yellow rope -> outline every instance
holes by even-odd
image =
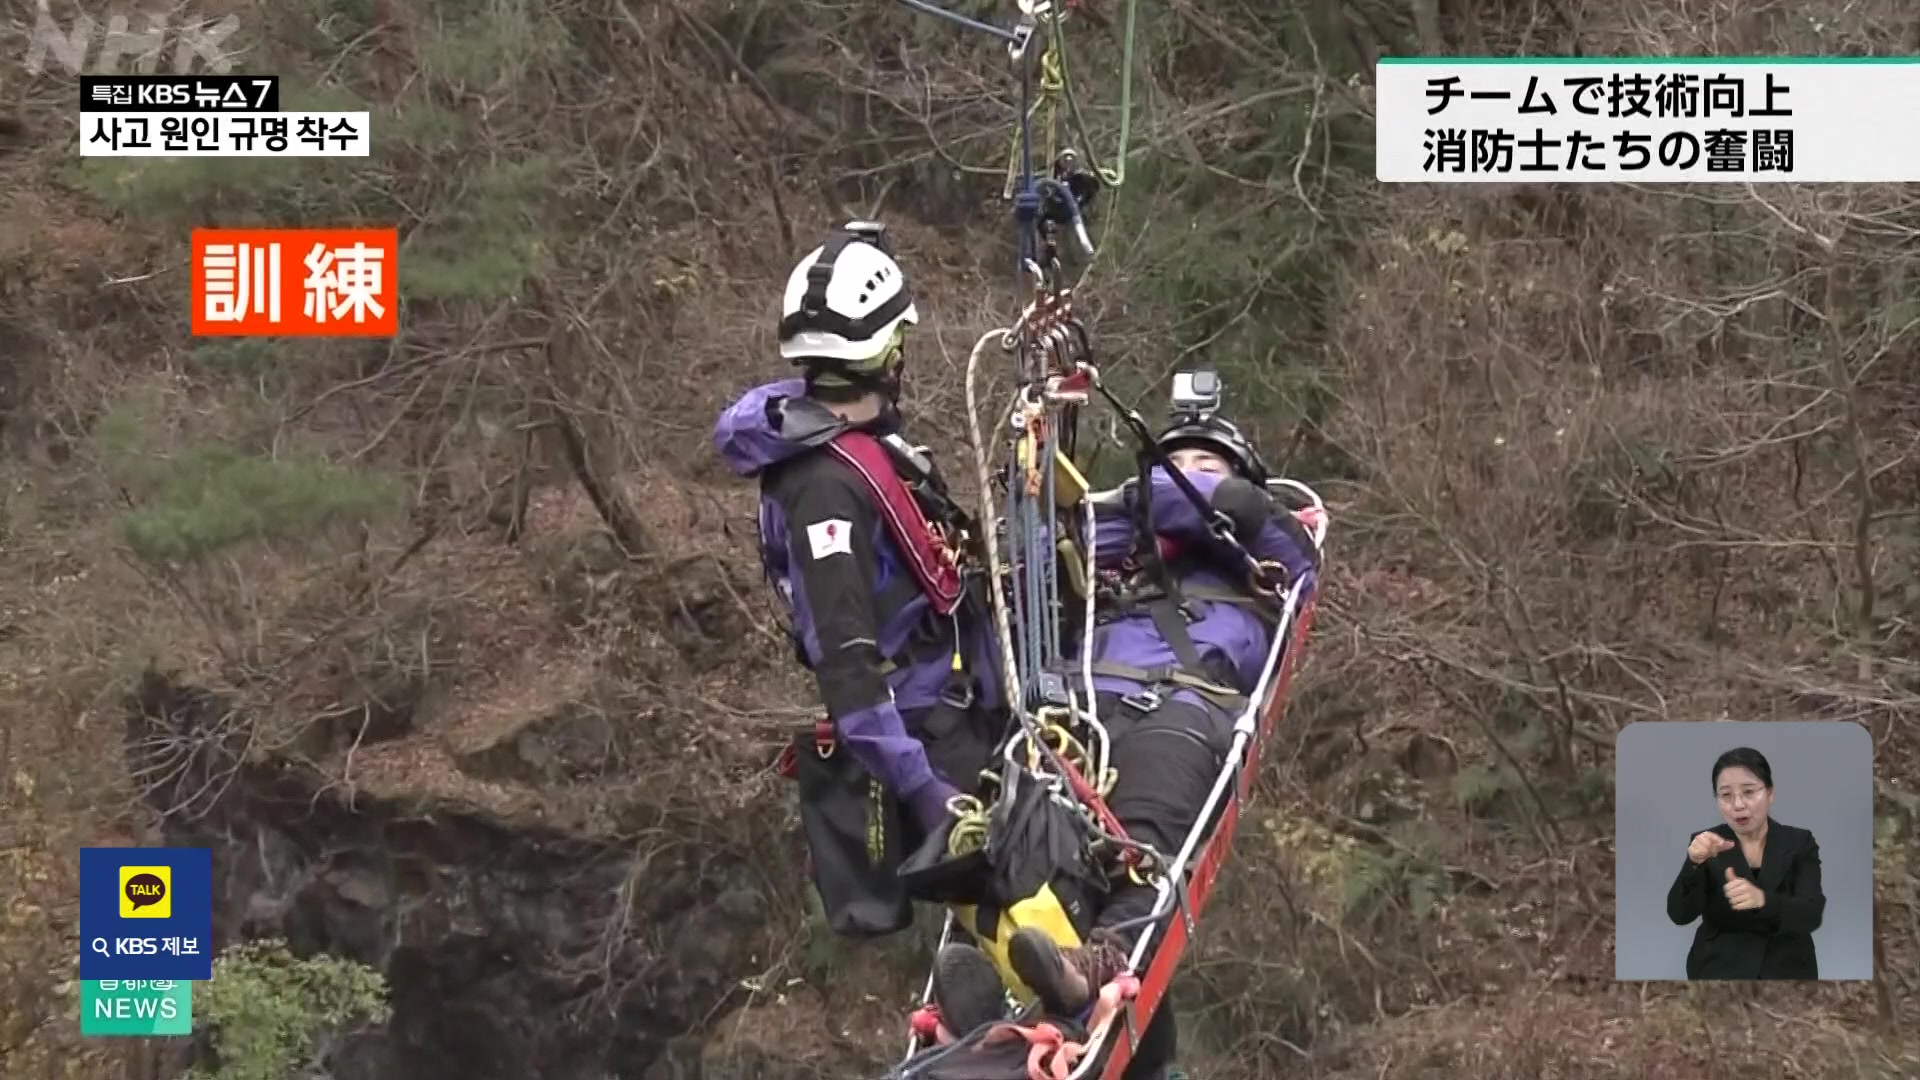
[[[1117,770],[1110,767],[1099,777],[1089,776],[1093,760],[1084,745],[1063,726],[1057,723],[1048,723],[1041,731],[1056,755],[1073,766],[1084,776],[1088,776],[1089,783],[1100,797],[1105,798],[1110,794],[1117,779]]]
[[[1043,174],[1058,157],[1058,106],[1065,87],[1065,76],[1061,51],[1057,40],[1051,38],[1041,60],[1041,76],[1038,92],[1030,105],[1026,120],[1029,124],[1044,105],[1046,110],[1044,123],[1046,152],[1044,161],[1038,167]],[[1006,181],[1002,197],[1012,199],[1020,173],[1020,158],[1022,125],[1016,124],[1011,136]]]
[[[1064,14],[1057,5],[1050,7],[1049,56],[1059,49],[1055,60],[1062,94],[1067,103],[1076,134],[1082,144],[1083,156],[1105,185],[1116,190],[1124,186],[1131,129],[1132,86],[1135,57],[1137,0],[1128,0],[1122,59],[1122,78],[1118,145],[1114,159],[1114,169],[1105,167],[1095,152],[1071,84],[1071,77],[1063,46],[1059,45],[1064,36],[1063,24]]]
[[[1058,106],[1064,83],[1060,46],[1057,37],[1052,37],[1042,58],[1041,67],[1040,96],[1046,107],[1045,129],[1047,150],[1045,159],[1049,168],[1058,157]]]
[[[951,856],[962,856],[984,848],[988,832],[989,811],[977,797],[962,795],[950,800],[949,807],[955,814],[957,820],[949,836],[948,851]]]

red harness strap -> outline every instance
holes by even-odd
[[[1058,1052],[1066,1043],[1063,1032],[1051,1023],[1041,1022],[1031,1027],[1027,1027],[1004,1021],[990,1029],[983,1041],[988,1044],[1019,1038],[1026,1041],[1029,1047],[1027,1063],[1029,1080],[1057,1080],[1066,1080],[1068,1073],[1059,1068]],[[1051,1059],[1054,1068],[1048,1068]]]
[[[797,755],[796,744],[790,742],[778,755],[772,769],[778,775],[789,780],[797,779]],[[814,732],[816,752],[824,757],[832,751],[835,743],[835,730],[831,721],[816,721]]]
[[[887,449],[869,432],[848,429],[827,443],[827,449],[859,475],[873,496],[881,516],[923,594],[941,616],[951,615],[958,605],[963,589],[957,556],[938,527],[932,523],[895,468]],[[796,749],[791,743],[778,756],[772,770],[786,779],[796,778]],[[815,726],[816,747],[823,756],[833,747],[834,731],[832,723],[823,720]]]
[[[949,615],[956,609],[961,595],[961,578],[957,557],[937,527],[931,521],[896,470],[886,448],[868,431],[850,430],[837,435],[827,447],[860,476],[874,496],[880,513],[921,589],[940,615]]]

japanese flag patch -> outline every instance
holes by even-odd
[[[844,519],[832,519],[808,525],[807,532],[812,557],[817,560],[836,554],[851,554],[851,523]]]

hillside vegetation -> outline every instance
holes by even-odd
[[[815,713],[753,558],[753,496],[707,448],[711,420],[734,392],[784,371],[773,348],[778,291],[792,262],[839,220],[875,214],[891,224],[921,301],[907,405],[939,453],[967,461],[960,375],[968,345],[1016,311],[1005,169],[1016,104],[1004,46],[895,4],[749,0],[195,0],[196,15],[240,17],[241,70],[281,74],[285,105],[372,110],[369,160],[79,159],[69,76],[6,74],[0,175],[0,1076],[334,1078],[859,1077],[895,1054],[930,935],[860,947],[824,935],[799,875],[790,786],[766,768],[792,727]],[[1905,0],[1610,0],[1603,2],[1146,0],[1138,6],[1127,155],[1118,157],[1125,0],[1089,0],[1070,20],[1067,73],[1086,133],[1061,101],[1054,138],[1125,174],[1099,207],[1084,302],[1104,372],[1150,409],[1176,367],[1213,366],[1272,459],[1328,496],[1337,532],[1310,660],[1180,990],[1186,1069],[1205,1080],[1779,1076],[1883,1080],[1920,1073],[1920,302],[1920,206],[1906,186],[1385,186],[1373,182],[1371,77],[1381,54],[1902,54],[1920,45],[1920,9]],[[1646,720],[1819,719],[1865,725],[1876,752],[1876,982],[1811,986],[1615,984],[1612,740]],[[77,847],[164,842],[218,846],[221,945],[285,941],[236,954],[211,1040],[77,1040]],[[248,224],[400,226],[404,333],[393,341],[193,339],[186,334],[188,228]],[[956,11],[1006,22],[1014,5],[961,0]],[[30,28],[35,7],[9,0],[7,24]]]

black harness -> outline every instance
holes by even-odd
[[[1205,583],[1181,584],[1179,579],[1196,567],[1195,560],[1161,560],[1156,553],[1151,569],[1138,566],[1101,575],[1095,602],[1095,653],[1102,651],[1103,639],[1112,623],[1146,614],[1174,655],[1175,663],[1166,667],[1142,668],[1110,661],[1094,660],[1092,674],[1142,683],[1144,690],[1122,699],[1129,707],[1144,713],[1158,707],[1166,693],[1185,688],[1230,713],[1241,712],[1251,700],[1231,685],[1236,677],[1227,661],[1210,661],[1202,656],[1188,628],[1203,615],[1201,603],[1227,603],[1247,610],[1272,629],[1279,627],[1279,614],[1271,603],[1248,590]]]
[[[866,428],[886,450],[890,464],[927,520],[940,529],[961,561],[962,598],[954,617],[988,626],[984,575],[980,572],[975,521],[953,497],[930,457],[895,432],[881,432],[874,424],[849,422],[808,397],[783,398],[775,426],[787,440],[820,451],[837,436],[849,430]],[[940,635],[914,635],[899,655],[883,658],[883,670],[887,672],[952,652],[959,644]],[[894,611],[910,602],[921,586],[911,573],[903,571],[875,595],[877,611]],[[963,663],[958,663],[941,696],[958,707],[971,708],[975,691]],[[809,666],[804,645],[797,632],[790,632],[801,666]]]

